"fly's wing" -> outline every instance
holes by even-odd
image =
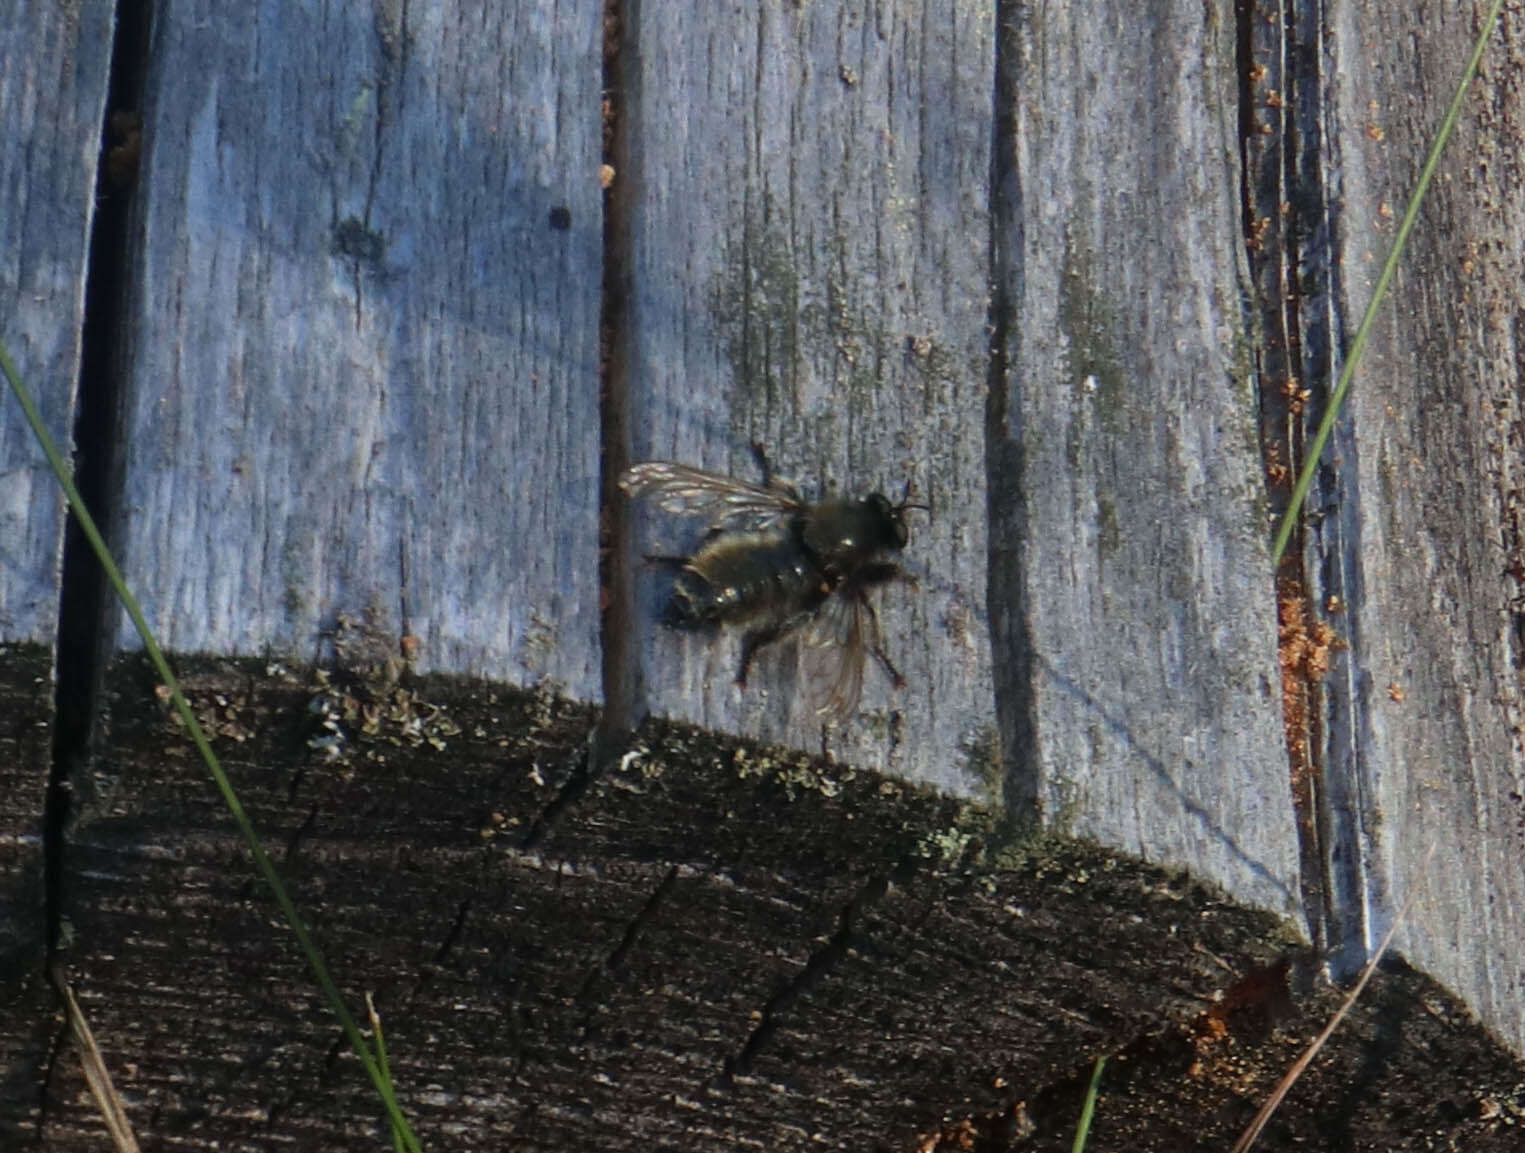
[[[818,717],[830,721],[843,720],[854,711],[861,694],[865,661],[865,616],[869,610],[860,588],[849,584],[827,599],[811,621],[804,635],[802,646],[807,697]]]
[[[762,529],[800,511],[800,502],[792,491],[782,487],[765,487],[670,462],[657,461],[638,464],[628,469],[620,478],[619,485],[630,497],[654,496],[659,508],[670,514],[707,517],[712,527],[744,525],[753,529]]]

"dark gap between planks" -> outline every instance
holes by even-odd
[[[628,305],[632,272],[632,207],[635,195],[635,158],[629,142],[627,108],[638,71],[634,46],[628,41],[637,22],[622,0],[605,0],[604,14],[602,131],[604,164],[614,173],[603,192],[603,256],[600,327],[601,478],[600,483],[600,575],[602,676],[604,704],[597,739],[602,746],[613,747],[635,726],[643,692],[639,651],[633,640],[635,605],[632,528],[617,482],[630,463],[630,325]]]
[[[993,110],[989,185],[991,233],[989,255],[990,297],[985,440],[988,546],[986,599],[991,631],[993,687],[1002,754],[1002,801],[1007,821],[1013,830],[1035,826],[1039,820],[1036,705],[1032,677],[1036,665],[1029,623],[1031,618],[1024,579],[1027,510],[1023,486],[1024,446],[1010,431],[1010,405],[1021,402],[1009,368],[1021,348],[1021,328],[1012,323],[1012,289],[1020,280],[1022,186],[1016,148],[1020,50],[1018,33],[1025,9],[1013,0],[998,0],[992,95]]]
[[[73,430],[73,473],[79,492],[109,547],[116,541],[123,454],[119,439],[119,413],[126,371],[134,195],[141,145],[141,109],[149,39],[149,8],[146,0],[122,0],[117,8],[86,273],[80,375]],[[70,810],[71,784],[84,770],[95,738],[105,667],[113,643],[114,598],[100,565],[72,513],[66,523],[57,629],[54,747],[43,825],[46,934],[50,955],[56,945],[63,901],[65,832]]]

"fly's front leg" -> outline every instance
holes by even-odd
[[[883,668],[890,679],[895,689],[905,688],[906,680],[889,658],[884,650],[882,633],[876,609],[866,596],[860,593],[860,604],[865,613],[869,623],[869,650]],[[904,579],[914,581],[912,577],[897,570],[897,575]],[[892,568],[896,566],[886,566]]]
[[[919,590],[919,581],[914,575],[906,571],[897,564],[890,562],[876,562],[865,565],[856,577],[857,583],[865,588],[895,582],[905,583],[914,591]]]
[[[884,651],[882,632],[876,610],[865,592],[868,588],[896,581],[908,584],[914,589],[919,588],[918,579],[893,562],[874,562],[864,566],[855,579],[856,585],[854,592],[861,608],[868,621],[868,649],[886,672],[895,688],[903,688],[906,683],[905,679]]]

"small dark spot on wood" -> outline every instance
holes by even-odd
[[[351,216],[339,222],[333,233],[331,252],[335,255],[346,257],[369,264],[380,264],[385,254],[385,243],[380,234],[369,229],[359,220]]]
[[[562,204],[552,208],[549,215],[550,228],[555,231],[566,231],[570,229],[572,217],[570,209]]]

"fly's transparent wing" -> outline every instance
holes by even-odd
[[[763,528],[801,510],[799,499],[786,488],[761,486],[674,463],[657,461],[638,464],[628,469],[619,479],[620,488],[633,498],[652,496],[661,510],[674,515],[707,517],[713,527],[742,523],[751,528]]]
[[[860,589],[850,585],[841,588],[824,602],[806,629],[801,647],[808,700],[818,716],[827,721],[841,721],[853,713],[861,694],[865,656],[865,615],[868,609]]]

